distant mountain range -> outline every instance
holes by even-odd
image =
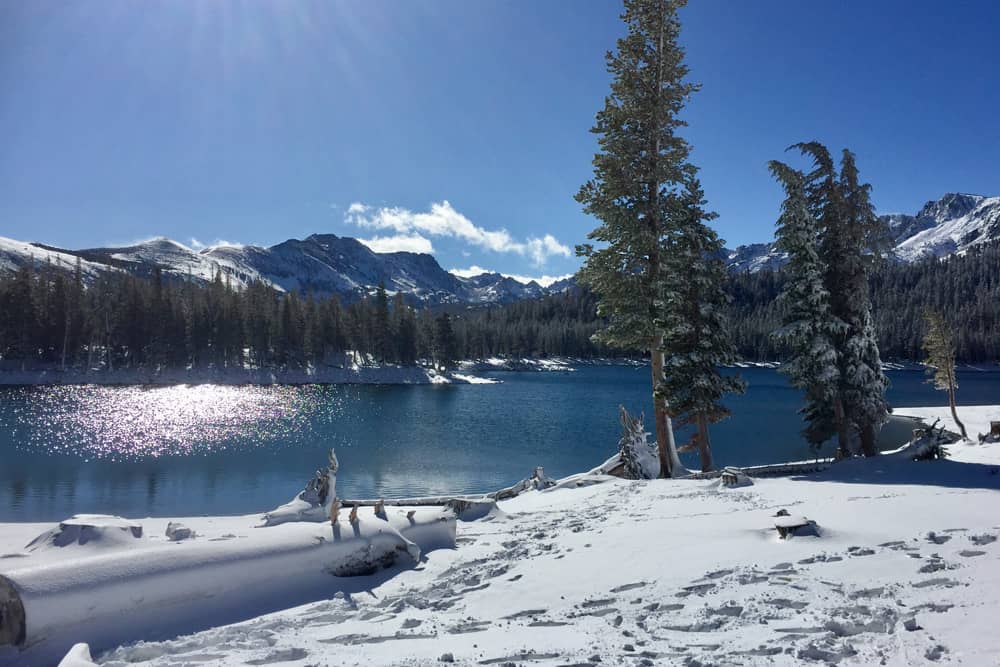
[[[897,213],[880,216],[887,224],[893,245],[892,254],[898,261],[912,262],[927,256],[941,257],[965,252],[969,248],[978,244],[1000,239],[1000,197],[988,197],[972,194],[950,193],[937,200],[928,201],[915,215]],[[753,272],[781,267],[787,259],[786,255],[775,248],[772,242],[740,246],[733,250],[727,250],[725,259],[732,270]]]
[[[166,277],[211,281],[218,273],[237,288],[259,280],[283,291],[298,290],[322,295],[335,294],[350,299],[373,293],[381,281],[389,292],[403,292],[415,300],[431,304],[484,304],[513,302],[562,291],[573,283],[568,279],[544,287],[535,281],[525,283],[497,273],[485,273],[469,277],[461,277],[444,270],[432,255],[404,252],[376,253],[355,239],[328,234],[315,234],[303,240],[291,239],[271,247],[223,245],[196,251],[167,238],[158,238],[131,246],[70,250],[36,243],[26,243],[0,237],[0,271],[12,271],[28,263],[38,268],[48,263],[60,270],[72,272],[79,260],[85,281],[90,282],[103,272],[118,271],[149,277],[159,268]]]
[[[507,303],[564,291],[574,284],[572,277],[546,286],[533,281],[525,283],[497,273],[487,273],[465,278],[444,270],[432,255],[405,252],[376,253],[355,239],[328,234],[314,234],[302,240],[291,239],[270,247],[223,245],[195,251],[169,239],[158,238],[132,246],[73,250],[0,238],[0,271],[12,271],[29,263],[39,267],[49,262],[59,270],[72,271],[79,260],[86,282],[109,270],[150,277],[158,267],[165,276],[210,281],[219,272],[236,287],[258,280],[282,290],[299,290],[322,294],[337,294],[349,299],[372,293],[382,281],[390,292],[403,292],[415,300],[430,304],[482,304]],[[929,255],[938,257],[962,252],[975,245],[1000,238],[1000,198],[966,194],[948,194],[938,200],[928,202],[916,215],[894,214],[884,215],[894,242],[893,254],[899,261],[910,262]],[[724,251],[726,261],[732,271],[756,271],[780,267],[787,259],[769,243],[759,243]]]

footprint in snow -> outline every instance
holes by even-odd
[[[611,589],[610,588],[610,592],[615,593],[619,593],[644,587],[648,585],[647,582],[637,582],[618,586]]]
[[[952,539],[951,535],[939,535],[932,531],[926,535],[927,541],[935,544],[940,545]]]
[[[774,598],[776,599],[766,600],[766,603],[777,607],[781,609],[786,609],[801,610],[808,607],[809,603],[804,601],[795,601],[785,598]]]
[[[980,535],[973,535],[969,536],[969,540],[976,546],[984,546],[992,543],[996,541],[997,537],[995,535],[985,534]]]
[[[301,660],[308,656],[308,652],[304,649],[295,647],[295,648],[284,649],[271,652],[260,658],[245,661],[245,664],[258,666],[285,662],[289,662]]]
[[[985,551],[975,550],[961,550],[958,555],[962,557],[975,557],[985,555],[986,553]]]
[[[526,617],[532,617],[539,616],[546,613],[548,609],[528,609],[502,617],[505,620],[513,620]]]
[[[925,588],[935,586],[941,586],[949,588],[957,586],[961,583],[960,582],[947,578],[940,577],[938,578],[934,578],[910,584],[913,588]]]

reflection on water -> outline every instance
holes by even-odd
[[[337,487],[343,497],[384,497],[489,491],[514,483],[540,464],[554,477],[594,467],[614,451],[619,434],[617,407],[622,402],[630,411],[651,414],[648,368],[595,367],[572,373],[497,373],[503,384],[442,386],[283,386],[75,387],[0,388],[0,521],[53,521],[81,512],[121,514],[134,517],[248,513],[266,510],[289,499],[335,446],[342,468]],[[718,465],[746,465],[810,458],[813,454],[799,437],[799,395],[781,375],[767,369],[741,370],[750,383],[748,394],[730,400],[733,417],[713,427],[713,446]],[[893,372],[889,400],[896,405],[941,404],[944,395],[925,384],[921,373]],[[1000,403],[1000,384],[995,373],[969,373],[960,378],[962,399],[969,404]],[[908,436],[910,424],[893,425],[892,445]],[[697,467],[697,452],[684,455],[686,465]],[[684,442],[689,434],[682,430],[677,439]]]
[[[192,385],[148,388],[84,386],[60,386],[14,389],[3,396],[10,406],[6,412],[14,423],[14,447],[41,450],[53,455],[70,454],[86,460],[136,461],[153,457],[209,454],[235,445],[242,449],[275,442],[291,444],[308,433],[314,420],[336,415],[341,405],[336,396],[324,395],[321,387]]]

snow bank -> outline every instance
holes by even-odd
[[[965,406],[959,405],[956,409],[959,417],[965,425],[970,439],[976,440],[976,435],[989,433],[991,421],[1000,421],[1000,406],[981,405],[975,406]],[[893,410],[894,416],[907,417],[918,419],[929,424],[940,418],[942,427],[957,435],[960,431],[948,408],[934,407],[900,407]]]

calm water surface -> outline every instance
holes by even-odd
[[[619,433],[616,408],[620,402],[632,411],[651,414],[647,368],[583,367],[572,373],[493,373],[501,385],[236,387],[206,386],[154,388],[81,386],[0,388],[0,521],[52,521],[83,512],[120,514],[134,517],[247,513],[267,510],[289,499],[325,460],[327,448],[335,447],[342,466],[337,489],[343,497],[402,496],[494,490],[523,478],[538,464],[554,477],[592,468],[613,453]],[[810,457],[810,451],[798,436],[799,395],[780,374],[766,368],[740,371],[750,384],[747,394],[730,400],[734,417],[712,428],[714,451],[718,465],[747,465]],[[892,371],[891,403],[905,406],[941,404],[945,396],[924,383],[922,372]],[[1000,373],[962,373],[958,398],[967,404],[1000,403]],[[890,439],[897,445],[910,426],[902,424]],[[697,454],[686,454],[685,463],[696,468]]]

